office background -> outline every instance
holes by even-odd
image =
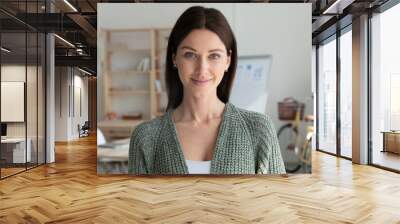
[[[110,75],[107,69],[111,70],[107,64],[109,58],[109,51],[116,51],[112,47],[118,48],[117,44],[109,44],[106,38],[122,41],[129,47],[135,47],[135,40],[139,46],[145,45],[143,34],[125,34],[125,40],[123,36],[107,37],[107,31],[115,30],[119,32],[123,30],[158,28],[172,28],[178,17],[184,10],[193,5],[200,5],[217,8],[225,15],[233,30],[237,41],[239,57],[249,57],[263,55],[270,56],[271,63],[266,75],[268,79],[267,88],[268,98],[265,109],[261,112],[269,115],[272,119],[277,130],[285,123],[278,118],[278,102],[287,97],[294,97],[298,100],[306,103],[305,114],[313,114],[312,82],[311,69],[311,45],[307,44],[311,42],[311,12],[311,4],[241,4],[237,3],[215,4],[184,4],[98,4],[98,58],[97,62],[98,80],[97,109],[99,129],[103,130],[115,127],[116,123],[120,123],[121,113],[129,113],[128,104],[137,104],[133,110],[141,110],[140,107],[145,107],[141,114],[150,114],[143,101],[151,101],[143,96],[142,101],[130,99],[125,95],[118,104],[115,95],[110,104],[110,98],[106,92],[110,86],[105,83],[105,76],[111,77],[106,83],[111,83],[110,79],[121,78],[122,74],[117,74]],[[110,64],[117,69],[129,67],[129,63],[135,67],[136,60],[127,61],[125,55],[116,55],[114,60]],[[295,163],[299,160],[294,153],[281,150],[286,163]],[[109,116],[110,108],[112,112],[116,112],[116,118],[114,122],[110,122]],[[248,93],[240,96],[244,98],[255,97]],[[107,141],[112,139],[106,135],[111,131],[103,131]],[[144,86],[149,84],[137,78]],[[118,108],[124,108],[119,114]],[[113,13],[118,11],[118,17]],[[124,77],[130,75],[125,72]],[[111,106],[104,105],[108,102]]]
[[[43,222],[52,223],[65,222],[78,223],[86,221],[102,223],[125,222],[155,222],[178,223],[188,222],[235,223],[263,222],[352,223],[399,223],[400,200],[393,200],[400,197],[400,147],[400,135],[398,119],[399,109],[399,66],[397,54],[400,50],[399,34],[400,14],[399,0],[368,0],[364,1],[330,0],[305,0],[313,5],[311,13],[313,56],[312,74],[316,81],[315,107],[317,143],[313,153],[312,175],[290,175],[286,178],[276,177],[194,177],[188,178],[154,177],[129,177],[122,175],[104,178],[96,173],[97,163],[96,127],[88,137],[80,138],[71,135],[70,140],[54,143],[55,132],[57,128],[55,94],[57,88],[55,66],[85,69],[86,73],[76,69],[75,74],[87,75],[96,80],[96,52],[97,2],[145,2],[149,4],[161,1],[137,0],[0,0],[0,35],[12,33],[23,38],[1,38],[1,67],[9,66],[3,59],[15,54],[20,49],[24,52],[43,47],[32,46],[26,30],[33,27],[46,36],[45,47],[46,51],[45,90],[45,123],[39,116],[38,123],[45,124],[46,164],[33,169],[29,166],[23,167],[27,172],[4,175],[1,168],[0,193],[0,222],[10,223]],[[22,69],[18,72],[32,74],[26,54],[20,54]],[[97,101],[89,97],[87,106],[89,119],[97,114],[90,109]],[[66,107],[73,108],[73,93],[63,96],[63,101],[71,101]],[[262,2],[293,2],[304,3],[304,0],[270,0]],[[332,94],[334,103],[324,103]],[[89,81],[88,88],[95,89],[96,85]],[[72,79],[62,79],[72,87]],[[335,77],[325,79],[325,73]],[[328,91],[323,87],[328,85],[333,92]],[[324,131],[332,127],[331,135]],[[32,109],[24,107],[24,113]],[[27,25],[21,22],[28,18]],[[29,123],[29,116],[24,123]],[[96,121],[90,126],[95,127]]]
[[[0,60],[1,68],[0,72],[1,90],[1,104],[0,108],[1,112],[2,137],[0,147],[0,177],[4,177],[10,175],[21,172],[39,165],[45,163],[45,68],[45,36],[41,31],[31,26],[15,21],[13,30],[4,29],[0,32],[1,52]],[[33,13],[37,12],[35,7],[30,7],[26,9]]]

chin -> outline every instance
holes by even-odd
[[[211,86],[205,87],[199,87],[197,86],[191,87],[190,91],[190,95],[191,95],[196,98],[209,98],[210,94],[216,92],[216,88],[210,85]]]

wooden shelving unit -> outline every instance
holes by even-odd
[[[133,69],[131,70],[119,70],[109,71],[109,74],[122,75],[126,75],[143,74],[147,74],[151,72],[149,71],[142,71]]]
[[[106,115],[111,113],[117,115],[116,119],[99,121],[99,128],[107,129],[115,137],[128,137],[125,135],[131,131],[132,127],[128,130],[126,125],[119,125],[125,122],[136,125],[145,120],[153,119],[158,116],[162,116],[165,110],[166,104],[162,99],[166,99],[165,85],[164,83],[165,57],[168,38],[171,28],[152,28],[150,29],[133,29],[103,30],[104,44],[104,54],[102,62],[103,86],[103,114]],[[120,117],[127,113],[140,112],[142,115],[142,120],[121,120]],[[126,110],[129,106],[129,111]]]
[[[110,92],[109,90],[109,95],[145,95],[150,94],[150,92],[146,90],[111,90]]]

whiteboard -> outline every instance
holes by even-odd
[[[1,122],[24,122],[24,108],[25,82],[1,82]]]
[[[259,56],[247,56],[238,58],[237,73],[233,85],[230,98],[230,102],[236,106],[240,108],[258,112],[265,114],[268,94],[268,86],[270,74],[272,59],[271,55],[263,55]]]

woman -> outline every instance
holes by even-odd
[[[172,30],[168,42],[166,62],[166,82],[168,93],[168,102],[167,111],[164,116],[140,124],[134,131],[131,138],[129,154],[129,174],[135,174],[281,174],[286,173],[275,131],[271,120],[263,114],[240,109],[229,103],[230,92],[236,70],[237,60],[237,50],[235,37],[225,17],[218,10],[196,6],[188,9],[180,16]]]

